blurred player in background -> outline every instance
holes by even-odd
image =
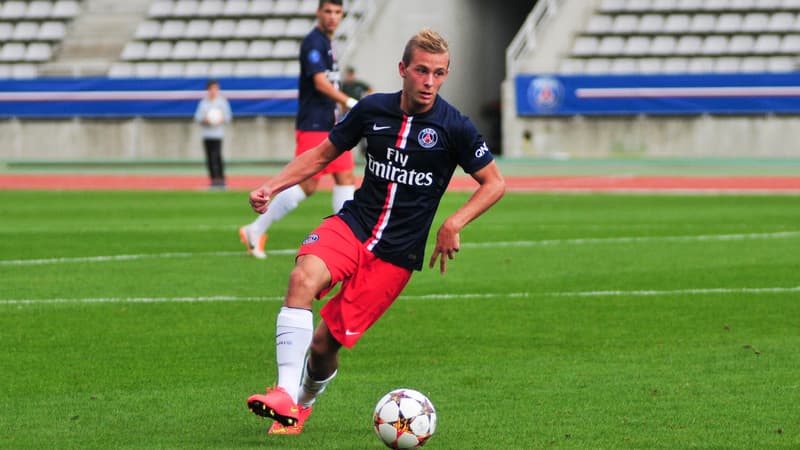
[[[222,155],[222,146],[224,135],[224,125],[232,121],[232,112],[228,101],[219,93],[220,87],[216,80],[209,80],[206,85],[206,93],[204,97],[199,103],[195,111],[194,120],[201,125],[206,163],[212,189],[225,189],[224,161]]]
[[[352,66],[348,66],[345,71],[345,78],[340,89],[347,95],[358,100],[371,93],[372,93],[372,88],[368,83],[356,77],[355,70]]]
[[[342,0],[320,0],[316,13],[317,25],[302,41],[300,54],[299,107],[296,119],[296,142],[295,155],[299,156],[317,145],[325,139],[337,120],[337,103],[347,109],[352,108],[358,101],[339,90],[340,75],[332,44],[333,36],[343,17]],[[269,210],[250,224],[239,228],[240,240],[246,245],[249,254],[261,259],[266,257],[264,248],[267,237],[266,232],[273,223],[281,219],[297,207],[299,203],[315,192],[320,178],[325,174],[332,174],[335,184],[333,190],[332,208],[335,214],[347,200],[352,199],[355,188],[354,161],[351,152],[345,152],[312,177],[286,189],[272,201]]]
[[[440,34],[424,28],[407,43],[399,68],[403,90],[388,94],[372,94],[362,99],[319,145],[290,162],[280,173],[250,194],[250,203],[255,211],[262,214],[272,208],[271,200],[284,190],[312,176],[348,150],[364,136],[367,140],[367,159],[363,183],[354,196],[336,215],[327,218],[308,236],[300,247],[283,306],[276,319],[277,387],[249,397],[248,406],[254,413],[275,420],[269,433],[297,434],[301,432],[316,399],[338,372],[338,351],[343,346],[351,348],[399,296],[414,271],[422,268],[427,237],[440,201],[457,166],[471,175],[479,185],[471,197],[440,225],[429,266],[434,267],[438,259],[440,273],[445,274],[446,260],[454,258],[460,247],[460,231],[502,197],[505,183],[484,140],[471,121],[437,94],[449,72],[449,46]],[[320,310],[322,319],[314,330],[312,300],[324,298],[339,282],[342,288]]]

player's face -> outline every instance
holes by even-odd
[[[343,15],[343,7],[332,3],[325,3],[320,7],[319,7],[316,13],[320,29],[325,33],[329,35],[333,34],[341,22]]]
[[[433,105],[439,90],[449,72],[449,53],[431,53],[417,49],[412,52],[412,56],[407,66],[401,61],[399,65],[400,75],[403,79],[403,89],[401,103],[403,110],[409,114],[418,114],[428,111]]]

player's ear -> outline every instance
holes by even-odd
[[[406,74],[406,70],[407,72],[405,65],[403,61],[400,61],[398,65],[399,75],[402,77],[400,78],[405,78]]]

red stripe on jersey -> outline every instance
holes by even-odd
[[[402,123],[396,144],[397,147],[401,149],[405,149],[407,142],[407,138],[410,133],[411,129],[411,124],[414,117],[405,115],[403,117],[403,123]]]
[[[381,215],[378,220],[375,227],[372,232],[372,239],[368,245],[367,250],[372,251],[381,239],[384,231],[389,221],[391,214],[397,188],[397,183],[390,182],[387,187],[387,194]]]

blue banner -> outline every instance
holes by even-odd
[[[708,74],[684,75],[555,76],[519,75],[516,79],[517,113],[521,116],[600,115],[636,115],[640,114],[663,115],[734,114],[800,114],[800,72],[776,74]]]
[[[62,78],[28,80],[0,80],[0,118],[18,117],[35,118],[100,117],[116,118],[140,116],[149,117],[192,117],[201,98],[205,95],[207,79],[174,79],[160,78],[156,79]],[[271,77],[267,78],[219,78],[221,94],[229,100],[234,116],[295,116],[297,109],[297,77]]]

